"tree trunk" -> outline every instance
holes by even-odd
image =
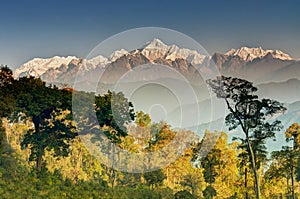
[[[291,184],[292,188],[292,199],[295,199],[294,185],[294,170],[292,165],[291,170],[291,180],[292,186]]]
[[[111,184],[113,190],[115,186],[116,177],[116,173],[114,169],[112,167],[111,172]]]
[[[247,179],[248,181],[247,176],[247,171],[248,173],[247,168],[246,166],[245,171],[245,176],[244,174],[245,178],[245,185],[244,183],[245,191],[245,199],[248,199],[248,195],[247,186]]]
[[[286,178],[287,182],[286,180],[287,184],[287,195],[291,194],[290,193],[289,188],[289,179],[288,174]]]
[[[292,188],[292,199],[295,199],[294,183],[294,163],[293,161],[295,160],[291,159],[292,163],[291,170],[291,180],[292,186],[291,184]],[[298,135],[294,135],[293,148],[293,154],[296,149],[297,151],[297,145],[296,138],[297,140],[296,136]]]
[[[255,182],[255,187],[256,199],[260,199],[260,192],[259,179],[256,169],[255,157],[254,154],[251,144],[248,134],[247,132],[246,135],[246,136],[248,147],[250,157],[251,165],[253,171]]]
[[[112,155],[111,157],[112,161],[111,176],[110,175],[112,189],[114,189],[115,184],[116,172],[114,168],[115,166],[115,149],[112,142],[111,144],[110,142],[110,147],[112,151]]]
[[[196,189],[192,181],[192,178],[191,181],[191,191],[192,193],[190,194],[195,195],[196,190],[194,189]]]
[[[39,155],[37,158],[36,163],[36,167],[38,172],[41,172],[43,164],[43,160],[42,155]]]
[[[43,148],[38,147],[37,155],[36,160],[36,167],[38,172],[41,172],[43,165],[43,152],[44,154]],[[37,118],[33,117],[32,122],[33,120],[35,131],[35,132],[39,137],[41,136],[40,127],[40,120]]]

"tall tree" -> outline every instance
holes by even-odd
[[[157,170],[149,172],[144,173],[143,176],[145,178],[146,182],[149,186],[149,187],[153,187],[151,188],[153,189],[155,185],[162,185],[163,180],[166,178],[166,177],[162,170],[160,169],[158,170]]]
[[[294,176],[296,171],[296,178],[297,180],[298,178],[298,174],[297,170],[299,169],[299,157],[300,135],[300,127],[298,123],[294,123],[286,129],[285,134],[286,140],[287,142],[292,141],[293,143],[293,147],[287,146],[282,147],[282,150],[272,152],[272,162],[268,170],[265,175],[267,179],[272,179],[280,177],[282,177],[286,178],[287,186],[287,191],[289,195],[291,189],[292,197],[293,198],[295,198],[295,178]],[[291,179],[291,188],[289,188],[289,179]]]
[[[239,137],[234,137],[233,140],[237,140],[241,143],[236,147],[242,151],[238,154],[239,161],[240,160],[238,164],[240,171],[240,173],[244,175],[244,183],[245,199],[249,198],[248,182],[249,178],[248,173],[248,169],[251,168],[251,163],[250,165],[251,160],[247,149],[248,148],[247,141],[246,139]],[[267,161],[267,153],[268,155],[267,149],[265,145],[265,141],[261,139],[260,138],[260,133],[256,131],[249,137],[249,138],[252,144],[254,153],[255,155],[255,161],[257,169],[260,169],[261,165]]]
[[[1,65],[0,68],[0,154],[4,145],[6,136],[5,135],[5,131],[3,127],[2,126],[2,118],[4,117],[8,117],[13,111],[14,107],[15,99],[11,92],[11,85],[13,81],[13,77],[12,76],[13,74],[11,70],[6,66]]]
[[[214,147],[216,149],[220,151],[219,158],[219,163],[216,167],[218,174],[216,177],[214,184],[214,189],[215,187],[217,194],[218,192],[218,197],[225,198],[229,198],[229,197],[234,195],[236,191],[236,183],[239,177],[237,163],[238,165],[238,160],[236,148],[238,143],[237,142],[229,143],[228,142],[228,136],[226,133],[222,132],[218,139]]]
[[[128,130],[127,128],[130,123],[134,121],[135,116],[134,112],[133,105],[124,95],[122,92],[117,92],[119,93],[108,91],[108,93],[103,95],[99,95],[95,96],[95,110],[97,119],[99,124],[107,138],[108,138],[109,142],[106,149],[111,155],[110,159],[112,160],[112,164],[115,165],[117,157],[118,158],[119,154],[115,154],[115,149],[114,145],[116,144],[120,146],[122,141],[128,134]],[[109,169],[110,180],[111,186],[113,187],[115,186],[117,171],[113,168]],[[97,138],[101,139],[100,137]]]
[[[279,121],[276,120],[271,123],[267,120],[274,115],[285,110],[282,104],[274,100],[268,99],[258,99],[258,96],[254,94],[258,89],[250,82],[246,80],[232,77],[219,76],[215,79],[211,79],[207,81],[208,84],[217,97],[225,100],[228,109],[230,113],[226,116],[226,123],[229,127],[229,130],[237,129],[239,126],[244,133],[247,144],[247,150],[249,154],[251,166],[255,181],[256,198],[260,199],[260,194],[259,177],[257,173],[257,166],[255,160],[255,154],[253,148],[253,143],[250,138],[253,133],[258,132],[260,140],[265,140],[269,138],[275,138],[275,131],[278,131],[282,128]]]
[[[229,197],[235,194],[234,185],[238,178],[237,158],[237,154],[235,150],[237,143],[235,142],[228,145],[228,138],[227,134],[223,132],[219,133],[213,133],[206,131],[205,135],[206,143],[208,143],[211,137],[213,141],[215,135],[219,135],[217,140],[211,144],[214,146],[210,147],[209,153],[203,157],[199,157],[200,153],[201,146],[196,147],[194,150],[194,155],[193,162],[198,163],[203,169],[203,173],[205,180],[209,185],[203,193],[207,198],[213,198],[216,194],[220,197],[225,198]],[[203,139],[201,144],[204,144]]]
[[[119,93],[108,91],[108,93],[103,95],[99,95],[95,97],[95,104],[96,114],[100,127],[106,126],[111,127],[110,132],[105,132],[107,137],[114,143],[120,143],[122,137],[125,137],[127,134],[127,129],[126,125],[133,121],[135,117],[133,106],[133,104],[126,98],[122,92],[117,92]]]
[[[281,151],[276,151],[272,152],[273,166],[269,168],[273,169],[271,170],[267,173],[269,178],[273,178],[278,176],[279,175],[280,175],[287,178],[287,183],[289,178],[290,179],[291,179],[292,198],[295,199],[295,193],[294,178],[295,168],[297,164],[297,160],[298,152],[291,147],[284,146]],[[277,164],[277,167],[274,166]]]
[[[283,155],[282,153],[284,149],[280,151],[272,152],[271,157],[271,162],[268,168],[264,173],[264,181],[265,193],[265,197],[270,198],[273,196],[271,195],[277,195],[285,193],[288,195],[290,194],[290,186],[289,182],[290,178],[290,171],[289,166],[286,165],[287,161],[286,157],[288,157],[288,153]],[[274,154],[277,153],[276,155]]]
[[[29,147],[31,150],[30,160],[36,161],[36,167],[38,171],[41,171],[44,165],[43,157],[46,149],[49,150],[54,150],[56,156],[67,156],[69,151],[69,141],[77,135],[74,131],[74,127],[71,121],[71,112],[66,110],[71,110],[71,93],[66,90],[60,90],[56,87],[47,87],[44,82],[39,79],[31,77],[30,78],[24,77],[13,83],[15,89],[14,91],[16,98],[16,112],[22,112],[33,122],[34,128],[26,134],[22,143],[22,147]]]
[[[290,172],[291,176],[292,186],[292,197],[295,198],[294,183],[294,176],[295,168],[299,171],[299,164],[298,165],[296,163],[298,162],[299,163],[299,155],[300,139],[300,125],[297,123],[293,123],[285,132],[286,140],[289,141],[293,141],[293,148],[288,151],[290,152],[286,152],[286,153],[288,156]],[[299,173],[298,171],[297,174],[297,179],[299,179]],[[284,152],[286,151],[283,151],[283,154],[285,154]]]

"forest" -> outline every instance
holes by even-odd
[[[157,123],[151,121],[151,117],[146,113],[134,109],[134,105],[120,92],[107,91],[105,95],[99,95],[77,91],[70,88],[62,88],[52,85],[48,85],[40,79],[32,77],[24,77],[14,80],[12,72],[7,66],[0,66],[0,112],[1,116],[0,143],[0,198],[113,198],[117,199],[136,198],[190,199],[203,198],[212,199],[259,198],[298,198],[300,191],[300,162],[299,158],[300,148],[300,125],[296,123],[291,123],[289,128],[283,129],[280,121],[268,119],[279,113],[283,113],[286,109],[282,103],[271,99],[261,99],[256,95],[257,89],[252,82],[242,79],[222,76],[206,81],[218,99],[226,102],[229,113],[226,117],[226,126],[231,130],[239,130],[241,136],[230,140],[227,132],[217,131],[213,132],[206,130],[203,138],[197,137],[196,133],[183,129],[175,129],[164,121]],[[74,114],[72,108],[72,97],[75,93],[80,96],[84,103],[92,95],[94,100],[93,109],[101,131],[110,142],[122,149],[131,153],[142,154],[159,151],[165,147],[176,137],[183,138],[188,136],[193,138],[189,147],[185,148],[181,155],[165,167],[145,172],[125,172],[104,164],[89,151],[81,139],[80,132],[84,131],[93,135],[93,127],[92,120],[82,120],[90,129],[78,129],[74,120]],[[268,151],[266,143],[269,139],[276,141],[276,134],[284,134],[286,139],[284,145],[280,151]],[[111,103],[114,98],[118,100],[117,114],[112,114],[112,108]],[[200,151],[203,150],[203,140],[206,140],[207,154],[203,155]],[[134,167],[135,161],[128,158],[126,166]],[[168,159],[173,154],[160,154]],[[83,103],[82,112],[86,108]]]

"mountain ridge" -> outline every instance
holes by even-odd
[[[242,58],[243,60],[248,61],[252,61],[255,59],[264,57],[268,55],[269,54],[276,58],[283,60],[292,60],[292,57],[289,55],[285,53],[280,50],[276,50],[266,49],[266,50],[261,47],[249,47],[245,46],[238,49],[232,49],[226,52],[225,55],[234,56],[238,56]]]
[[[147,63],[152,64],[165,64],[181,72],[188,71],[187,68],[199,69],[200,72],[210,72],[215,65],[222,75],[235,76],[247,79],[259,83],[265,83],[273,80],[279,82],[288,80],[290,75],[293,78],[297,78],[298,73],[297,66],[300,65],[300,61],[294,60],[287,54],[279,50],[264,49],[260,47],[242,47],[238,49],[232,49],[223,54],[221,53],[216,53],[211,56],[201,54],[195,50],[191,50],[186,48],[181,48],[175,45],[167,45],[155,37],[153,40],[146,43],[140,48],[135,49],[129,52],[124,49],[117,50],[113,52],[107,57],[99,55],[90,59],[80,58],[73,56],[60,57],[56,56],[48,58],[35,58],[23,64],[15,70],[14,77],[17,78],[24,76],[34,76],[39,77],[49,83],[64,81],[71,84],[75,77],[67,77],[69,74],[61,74],[72,70],[72,75],[76,75],[76,71],[83,71],[83,74],[90,73],[94,70],[103,70],[110,67],[118,68],[117,63],[121,63],[118,59],[131,59],[135,57],[143,55],[147,60],[140,63],[136,62],[135,66]],[[291,74],[287,74],[283,72],[285,68],[290,68]],[[70,83],[65,81],[63,77],[66,77]],[[129,61],[126,67],[132,67],[133,65],[129,66]],[[271,78],[276,76],[276,80]]]

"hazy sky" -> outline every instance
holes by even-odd
[[[190,36],[200,43],[209,53],[224,52],[231,48],[237,48],[244,46],[269,48],[283,50],[296,58],[300,58],[300,1],[260,1],[256,0],[246,1],[223,0],[217,1],[169,1],[165,0],[109,1],[105,2],[97,1],[70,1],[64,0],[34,1],[30,0],[18,1],[12,0],[0,3],[0,63],[9,65],[11,68],[15,68],[21,64],[35,57],[43,57],[74,55],[80,57],[86,56],[98,43],[115,34],[132,28],[152,26],[174,29]]]

